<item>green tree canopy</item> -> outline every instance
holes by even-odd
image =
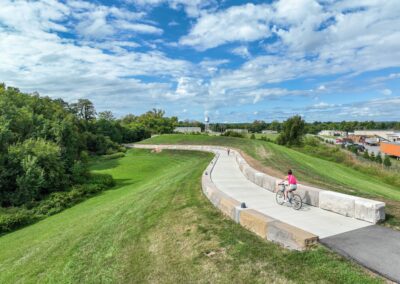
[[[283,129],[277,139],[277,143],[283,145],[297,145],[301,144],[302,140],[303,135],[304,137],[305,131],[305,121],[298,115],[296,115],[286,120],[283,124]]]

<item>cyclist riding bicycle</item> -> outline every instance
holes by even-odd
[[[284,192],[284,198],[285,202],[289,202],[292,201],[288,199],[288,193],[296,190],[297,188],[297,180],[295,176],[293,174],[291,169],[288,170],[288,176],[284,179],[288,181],[289,187],[286,188]]]

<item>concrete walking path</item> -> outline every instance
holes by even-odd
[[[364,227],[371,226],[371,223],[347,217],[315,207],[303,204],[303,208],[297,211],[286,205],[277,205],[275,197],[275,193],[269,191],[253,183],[246,178],[240,170],[233,154],[228,156],[226,151],[218,150],[220,155],[214,167],[211,178],[217,188],[232,197],[246,203],[247,207],[258,211],[273,218],[289,224],[316,235],[320,238],[328,237]]]

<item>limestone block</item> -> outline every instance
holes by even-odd
[[[275,190],[275,186],[277,179],[271,176],[264,174],[263,178],[262,187],[270,191],[274,192]]]
[[[235,216],[234,220],[236,223],[240,223],[240,215],[243,210],[249,210],[246,208],[242,208],[239,206],[241,205],[235,207]]]
[[[386,203],[377,201],[361,198],[356,198],[355,201],[355,218],[376,224],[377,223],[381,221],[385,220],[385,204]]]
[[[267,232],[267,239],[274,242],[278,243],[289,249],[299,250],[303,250],[309,247],[314,244],[319,240],[317,236],[298,228],[283,222],[278,221],[274,221],[269,224]]]
[[[209,199],[214,206],[217,207],[218,207],[221,199],[222,199],[223,195],[218,191],[210,191],[212,192],[208,191],[210,192]]]
[[[236,214],[236,207],[240,206],[240,202],[232,198],[223,196],[220,200],[218,207],[223,213],[232,219],[235,220]]]
[[[298,184],[298,189],[297,187],[296,193],[300,195],[304,203],[314,206],[319,207],[319,200],[320,192],[323,190],[318,188],[304,185]]]
[[[241,225],[263,238],[266,238],[269,224],[275,221],[276,220],[272,218],[263,214],[252,209],[245,209],[240,212],[240,216],[239,221]]]
[[[257,171],[252,168],[249,166],[245,166],[244,169],[244,173],[247,179],[252,182],[254,183],[255,181],[255,175]]]
[[[276,179],[273,192],[277,192],[280,187],[279,184],[280,183],[283,181],[279,179]]]
[[[354,217],[355,207],[355,198],[352,196],[335,192],[329,191],[321,191],[319,195],[319,207],[326,210],[330,211],[349,217]]]
[[[263,186],[263,180],[265,175],[266,174],[262,173],[257,172],[256,174],[255,172],[255,181],[254,183],[261,187]]]

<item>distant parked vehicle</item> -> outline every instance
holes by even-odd
[[[336,139],[335,142],[335,144],[342,145],[340,144],[344,144],[343,143],[342,139]]]

